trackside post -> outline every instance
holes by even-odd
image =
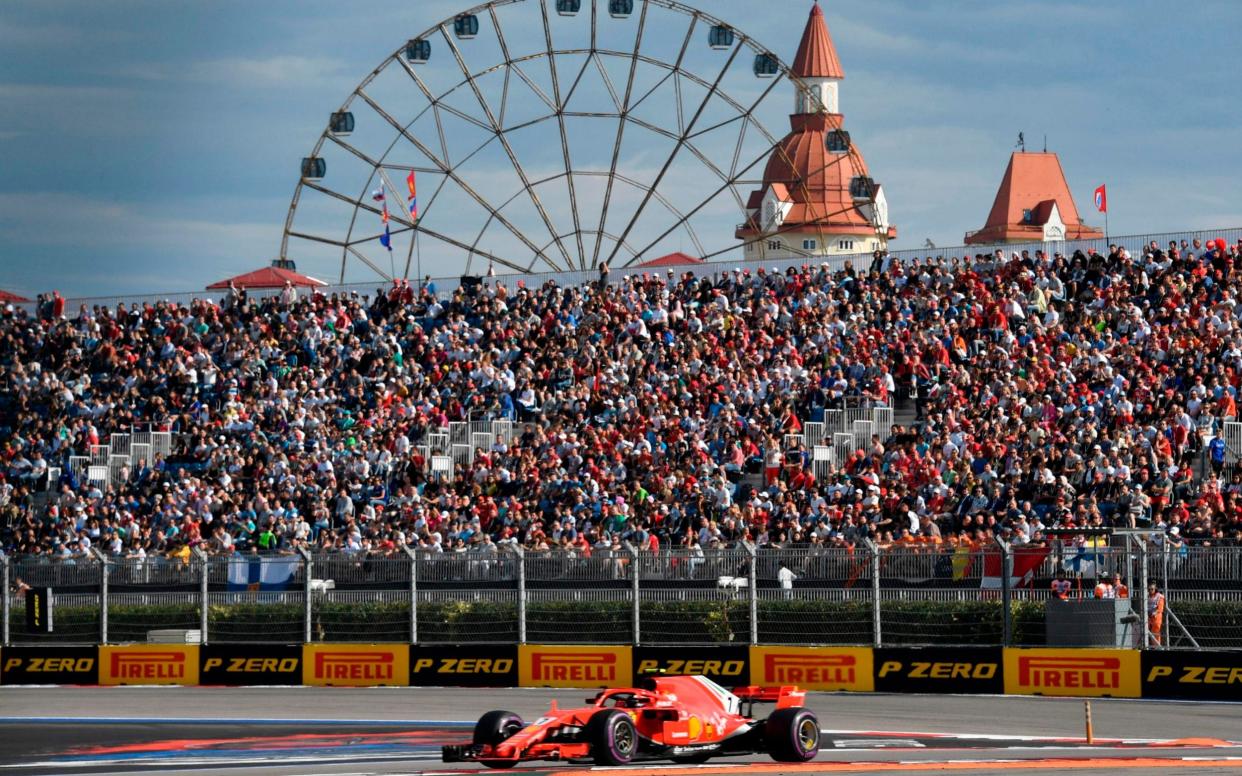
[[[418,569],[417,554],[407,544],[402,544],[401,548],[408,557],[410,564],[409,577],[409,633],[411,643],[418,643],[417,611],[417,573]]]
[[[303,547],[299,547],[298,551],[303,561],[304,578],[303,582],[304,598],[304,642],[308,643],[312,641],[313,602],[312,595],[313,562],[309,551]]]

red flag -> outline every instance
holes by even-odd
[[[410,217],[416,220],[418,217],[418,209],[415,178],[415,172],[411,170],[406,179],[409,192],[408,196]]]
[[[1050,552],[1047,547],[1038,547],[1024,546],[1013,549],[1011,587],[1033,584],[1034,575]],[[984,568],[981,589],[1000,589],[1002,585],[1002,566],[1000,553],[988,551],[984,556]]]
[[[1102,184],[1094,191],[1094,204],[1099,212],[1107,212],[1107,204],[1106,185]]]

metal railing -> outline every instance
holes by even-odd
[[[98,552],[73,558],[0,557],[4,587],[3,642],[109,643],[147,640],[153,630],[183,629],[205,643],[392,640],[425,643],[742,643],[894,645],[1045,644],[1043,606],[1052,597],[1049,582],[1060,573],[1071,579],[1070,601],[1091,598],[1097,580],[1119,573],[1130,587],[1136,637],[1170,647],[1242,648],[1242,548],[1173,545],[1128,539],[1125,546],[1053,546],[1021,583],[1008,583],[1002,568],[1026,551],[997,546],[982,550],[941,545],[763,548],[639,550],[630,545],[576,552],[538,552],[488,544],[467,552],[441,553],[408,550],[384,558],[359,554],[208,556],[198,551],[188,558],[115,558]],[[27,633],[21,612],[25,588],[52,588],[55,632]],[[1166,621],[1147,622],[1146,579],[1155,582],[1166,598]]]
[[[946,258],[990,255],[999,247],[1007,256],[1015,252],[1042,250],[1070,255],[1077,250],[1106,251],[1109,244],[1118,244],[1132,251],[1140,251],[1154,239],[1163,250],[1170,241],[1188,241],[1222,238],[1232,244],[1242,237],[1242,226],[1219,229],[1113,236],[1092,240],[1037,242],[1017,244],[958,246],[893,250],[889,252],[889,261],[907,261],[937,256]],[[848,263],[862,272],[869,268],[872,258],[870,253],[825,256],[790,256],[761,260],[730,259],[716,262],[690,264],[656,269],[639,266],[612,269],[608,282],[615,283],[631,276],[656,275],[669,271],[679,274],[689,270],[699,277],[718,276],[736,269],[783,271],[790,267],[827,264],[832,271],[840,270]],[[227,298],[228,291],[179,291],[141,294],[66,298],[65,315],[74,316],[81,307],[114,307],[119,304],[140,304],[164,302],[186,305],[199,301],[220,304]],[[535,288],[550,281],[562,286],[575,286],[598,281],[598,271],[586,271],[509,274],[486,278],[489,283],[496,282],[514,288],[519,280],[528,288]],[[387,280],[377,279],[373,281],[321,287],[316,292],[329,296],[354,294],[369,299],[377,290],[387,292]],[[450,293],[461,286],[460,276],[432,278],[439,294]],[[279,296],[281,289],[251,289],[248,293],[252,299]],[[17,306],[33,312],[34,303],[22,303]],[[299,298],[305,299],[310,292],[299,288]]]

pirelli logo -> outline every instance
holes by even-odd
[[[390,652],[320,652],[315,655],[314,670],[317,679],[340,679],[386,681],[394,678],[394,655]]]
[[[617,655],[605,653],[593,654],[548,654],[536,653],[532,658],[532,675],[536,680],[567,681],[615,682],[617,677]]]
[[[404,645],[331,645],[306,645],[303,659],[304,683],[316,685],[366,686],[408,684],[408,670],[409,648]]]
[[[199,683],[199,658],[197,646],[132,645],[128,646],[104,646],[100,648],[101,684],[163,684],[190,685]]]
[[[852,684],[857,681],[857,661],[853,656],[843,655],[815,656],[769,654],[764,657],[765,676],[772,682],[783,684],[831,683]]]
[[[522,685],[529,686],[592,687],[607,685],[626,684],[631,683],[631,650],[627,647],[554,647],[524,646],[519,649],[519,680]]]
[[[1121,650],[1006,650],[1006,692],[1029,694],[1137,697],[1139,679],[1138,654]]]
[[[874,690],[873,661],[871,650],[859,649],[753,647],[751,656],[752,682],[763,685],[787,684],[814,690],[841,690],[870,691]]]

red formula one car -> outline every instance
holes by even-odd
[[[679,763],[699,763],[715,756],[767,753],[780,762],[802,762],[812,760],[819,750],[820,730],[816,714],[803,706],[805,692],[793,686],[740,688],[730,692],[703,676],[663,676],[644,679],[637,688],[606,689],[587,701],[591,705],[571,710],[559,710],[554,702],[550,712],[527,726],[518,715],[507,711],[489,711],[475,725],[472,744],[442,747],[444,762],[475,761],[492,768],[509,768],[524,760],[592,761],[600,765],[624,765],[638,760],[669,759]],[[755,703],[774,703],[777,709],[765,719],[756,719],[753,713]]]

